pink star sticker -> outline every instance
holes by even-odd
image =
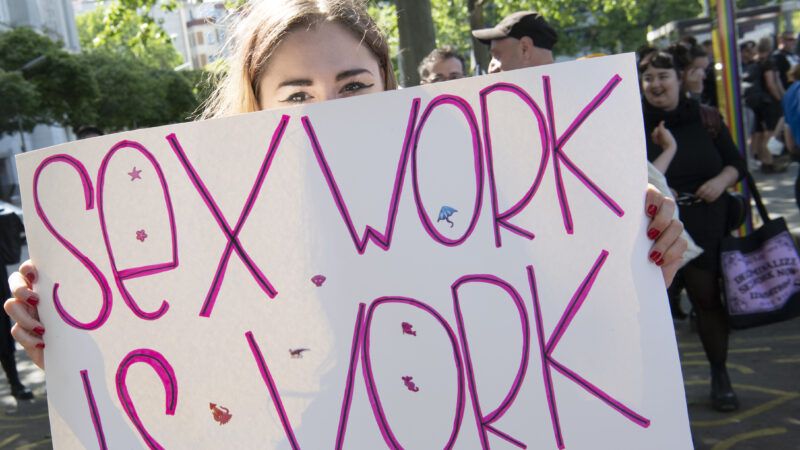
[[[137,170],[135,166],[134,166],[132,171],[130,172],[128,172],[128,174],[131,178],[131,181],[134,181],[136,179],[141,179],[140,172],[141,174],[141,170]]]
[[[145,240],[148,236],[145,231],[144,229],[136,231],[136,239],[141,241],[142,242],[146,241]]]

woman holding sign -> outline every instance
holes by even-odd
[[[234,45],[227,75],[211,98],[202,117],[210,118],[294,105],[312,103],[395,89],[397,85],[390,60],[387,42],[360,2],[349,0],[267,0],[248,3],[233,36]],[[12,334],[23,346],[37,365],[43,366],[44,328],[38,320],[38,295],[33,291],[38,274],[29,260],[9,278],[15,297],[6,302],[5,308],[16,321]],[[652,236],[651,263],[661,266],[666,283],[670,282],[680,263],[687,242],[679,237],[683,225],[672,218],[676,206],[653,188],[647,192],[643,211],[650,217],[649,230],[656,234]]]
[[[691,237],[704,249],[704,253],[687,264],[680,272],[690,299],[696,312],[700,338],[711,367],[711,396],[714,409],[721,411],[734,411],[739,406],[726,369],[728,342],[727,316],[721,298],[719,261],[720,241],[728,232],[728,200],[724,194],[727,188],[735,184],[745,173],[744,161],[739,154],[728,130],[715,110],[705,109],[698,102],[685,96],[680,82],[682,68],[688,67],[679,60],[679,55],[657,50],[645,56],[639,64],[644,101],[643,105],[646,130],[648,158],[667,178],[669,185],[675,190],[681,216]]]

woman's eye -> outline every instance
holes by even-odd
[[[368,85],[361,82],[352,82],[347,84],[340,90],[344,93],[353,93],[365,89],[372,87],[375,84],[370,84]]]
[[[285,99],[281,102],[290,103],[303,103],[307,101],[312,98],[308,93],[300,91],[302,92],[297,92],[290,95]]]

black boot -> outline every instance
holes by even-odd
[[[739,406],[738,398],[733,390],[727,370],[724,364],[711,366],[711,399],[713,409],[720,412],[731,412],[737,410]]]

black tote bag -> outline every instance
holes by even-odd
[[[726,237],[722,239],[720,260],[723,278],[726,303],[732,328],[743,329],[783,321],[800,315],[800,259],[796,245],[783,218],[770,219],[757,188],[749,172],[745,177],[749,186],[759,213],[764,223],[761,227],[744,237]]]

